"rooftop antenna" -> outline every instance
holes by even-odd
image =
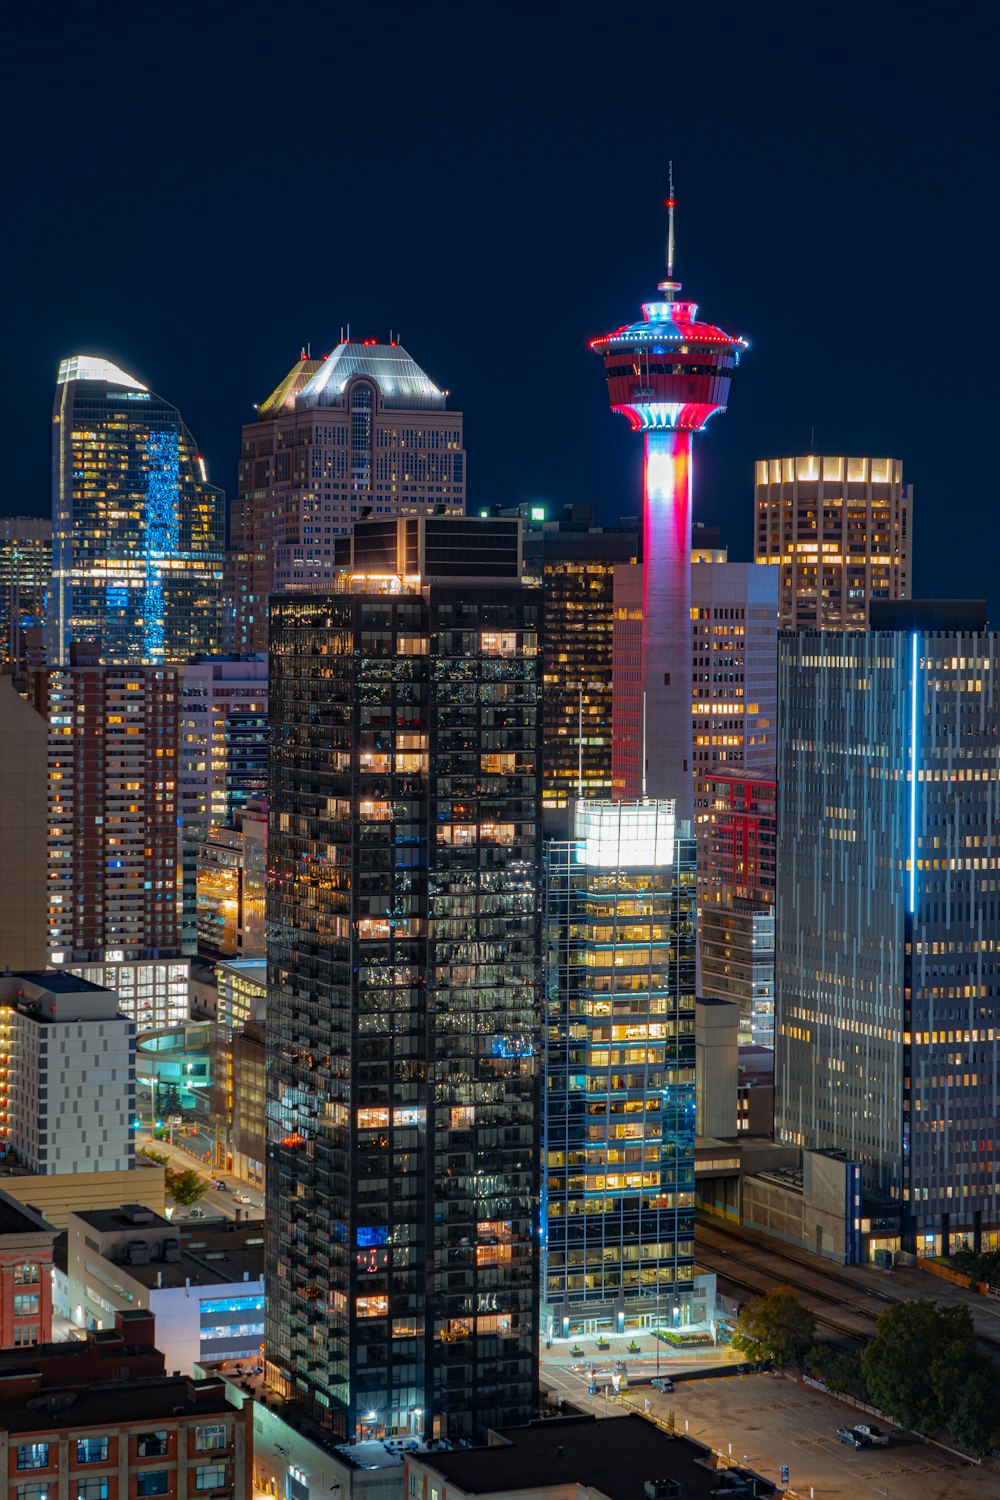
[[[668,196],[665,203],[668,213],[668,229],[666,263],[667,278],[658,285],[668,302],[674,301],[674,293],[680,290],[680,283],[674,279],[675,246],[674,213],[676,205],[673,183],[673,164],[671,159],[668,165]]]
[[[340,343],[343,344],[344,342],[344,327],[343,323],[340,327]]]
[[[815,453],[815,427],[813,423],[811,427],[810,449],[810,453]]]

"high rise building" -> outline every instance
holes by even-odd
[[[773,773],[776,745],[777,578],[770,569],[722,560],[694,564],[691,577],[693,763],[695,776],[719,768]],[[636,796],[641,789],[643,690],[641,657],[644,628],[642,567],[619,564],[614,571],[613,681],[616,722],[640,730],[614,736],[612,777],[615,796]]]
[[[520,583],[519,525],[514,521],[424,517],[361,523],[354,532],[352,574],[341,593],[276,597],[271,610],[271,723],[268,942],[267,1366],[270,1380],[343,1436],[422,1432],[458,1439],[535,1412],[537,1372],[537,1237],[540,969],[539,886],[540,596]]]
[[[9,664],[20,659],[23,654],[19,637],[26,627],[42,627],[45,621],[46,605],[52,577],[52,521],[40,517],[0,517],[0,663]]]
[[[48,786],[46,760],[48,731],[45,718],[16,691],[10,672],[0,671],[0,847],[0,969],[44,968],[47,955],[48,864],[47,843],[49,826],[47,803]]]
[[[355,340],[341,343],[319,361],[303,356],[258,410],[256,421],[244,427],[238,498],[233,514],[230,568],[231,647],[240,652],[267,650],[267,597],[287,590],[320,591],[334,587],[337,572],[348,552],[345,542],[354,524],[365,517],[464,511],[466,479],[461,413],[446,411],[446,396],[398,343]]]
[[[574,805],[573,838],[547,844],[545,915],[545,1108],[542,1204],[543,1321],[547,1339],[640,1327],[691,1323],[694,1268],[695,1008],[696,877],[693,840],[677,836],[672,802],[579,801]]]
[[[118,989],[123,1006],[139,1025],[165,1024],[171,1017],[178,983],[186,997],[187,967],[180,958],[177,899],[178,833],[177,744],[180,680],[177,667],[100,666],[94,649],[82,643],[72,648],[70,664],[29,673],[30,700],[48,722],[48,941],[50,962],[71,968],[85,978]]]
[[[205,463],[177,409],[107,360],[82,355],[64,359],[59,366],[53,416],[53,575],[49,617],[49,663],[68,666],[72,641],[99,641],[102,661],[114,664],[158,664],[181,661],[198,652],[221,649],[225,516],[225,494],[206,482]]]
[[[774,778],[748,772],[726,772],[722,768],[695,777],[695,815],[698,857],[700,993],[704,998],[732,1001],[739,1005],[739,1045],[774,1046],[775,907],[777,798]]]
[[[116,994],[66,973],[41,971],[0,975],[0,1132],[19,1163],[37,1175],[126,1171],[135,1165],[133,1122],[135,1103],[135,1027],[119,1010]]]
[[[606,529],[594,525],[592,506],[570,505],[551,517],[543,506],[523,505],[515,510],[500,510],[501,515],[520,514],[524,523],[523,548],[524,581],[542,589],[544,627],[542,637],[544,766],[542,805],[548,823],[556,813],[564,823],[569,803],[576,796],[607,798],[611,793],[612,712],[613,583],[616,565],[636,562],[640,538],[635,524]]]
[[[804,631],[781,636],[779,668],[780,725],[778,771],[781,800],[777,852],[776,1007],[776,1136],[811,1149],[840,1150],[862,1166],[865,1189],[883,1203],[878,1216],[898,1215],[898,1231],[882,1239],[925,1254],[968,1239],[978,1245],[1000,1228],[1000,1165],[995,1137],[998,1078],[996,994],[1000,985],[1000,771],[1000,637],[985,629],[985,605],[901,601],[872,606],[869,632]]]
[[[647,746],[646,762],[637,792],[675,800],[680,821],[692,818],[691,499],[693,480],[692,434],[703,430],[711,415],[726,408],[731,380],[747,341],[697,321],[697,305],[675,299],[681,283],[674,281],[673,195],[670,191],[667,279],[659,285],[663,300],[642,304],[643,320],[592,341],[592,348],[603,357],[611,407],[626,417],[633,431],[643,433],[643,561],[640,713],[615,714],[615,738]]]
[[[756,562],[774,566],[780,573],[780,628],[866,629],[870,600],[909,599],[911,586],[912,526],[912,486],[903,483],[901,461],[890,458],[809,455],[757,461],[756,470]]]
[[[184,952],[193,955],[197,950],[197,874],[200,849],[212,827],[231,829],[239,839],[240,814],[247,804],[267,796],[268,714],[267,656],[263,652],[248,656],[196,657],[181,667],[178,757],[179,808],[181,821],[180,851],[181,945]]]

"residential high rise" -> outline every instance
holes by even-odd
[[[173,1017],[175,987],[180,983],[186,1014],[186,965],[180,960],[177,897],[178,833],[177,746],[180,674],[174,667],[101,666],[94,648],[84,643],[72,647],[70,664],[29,673],[30,700],[48,722],[48,937],[50,962],[72,968],[86,978],[118,990],[124,1008],[140,1025],[163,1024]],[[175,960],[181,975],[175,976],[168,961]]]
[[[756,561],[780,570],[780,628],[866,629],[869,601],[910,597],[912,544],[912,486],[903,483],[901,460],[888,458],[809,455],[757,461],[756,470]]]
[[[627,417],[632,430],[644,434],[643,563],[641,674],[642,724],[631,714],[615,721],[615,739],[647,744],[645,773],[636,792],[675,800],[680,821],[692,819],[691,517],[693,471],[692,434],[703,430],[711,415],[726,408],[731,380],[747,341],[697,321],[697,304],[675,300],[681,284],[673,279],[674,243],[673,222],[674,200],[670,192],[667,279],[659,285],[663,300],[642,304],[643,320],[592,341],[591,347],[603,357],[611,408]]]
[[[225,516],[225,494],[206,482],[205,464],[177,409],[107,360],[81,355],[60,362],[53,414],[53,575],[49,617],[49,663],[68,666],[71,641],[99,641],[104,663],[153,664],[182,661],[197,652],[221,649]]]
[[[573,806],[573,839],[547,844],[545,919],[546,980],[545,1105],[542,1203],[543,1321],[547,1338],[691,1322],[694,1267],[695,1003],[696,876],[693,839],[676,836],[673,803],[582,800]]]
[[[344,541],[357,521],[371,516],[464,512],[466,478],[461,413],[446,411],[446,396],[397,342],[343,341],[319,361],[304,355],[258,409],[257,420],[244,427],[238,499],[233,511],[230,577],[231,647],[240,652],[267,650],[267,597],[288,590],[321,591],[335,586],[336,573],[349,553]]]
[[[0,517],[0,663],[9,664],[22,656],[18,636],[26,626],[40,627],[44,625],[47,599],[52,577],[52,521],[35,517]]]
[[[343,1436],[419,1432],[459,1439],[535,1412],[537,1372],[537,1235],[540,971],[539,888],[540,595],[521,584],[518,522],[422,516],[360,523],[353,535],[353,567],[342,592],[278,597],[272,601],[268,947],[267,1366],[270,1380]]]
[[[186,954],[197,952],[197,875],[199,852],[212,827],[232,829],[239,838],[239,815],[249,802],[267,796],[268,714],[267,656],[263,652],[248,656],[197,656],[182,666],[180,676],[178,763],[179,807],[181,822],[180,850],[181,946]]]
[[[901,601],[872,605],[869,632],[804,631],[781,636],[779,668],[780,726],[778,772],[781,800],[777,848],[776,1135],[808,1148],[841,1150],[862,1165],[865,1189],[898,1215],[898,1231],[881,1240],[925,1253],[1000,1230],[1000,1165],[995,1137],[998,1076],[996,995],[1000,984],[1000,767],[1000,636],[987,631],[984,604]]]
[[[133,1122],[135,1103],[135,1027],[119,1010],[117,994],[66,973],[41,971],[0,975],[0,1133],[21,1164],[35,1174],[67,1174],[126,1171],[135,1165]]]
[[[267,823],[267,803],[252,803],[237,816],[236,826],[211,825],[198,849],[197,876],[197,949],[200,954],[220,958],[263,959],[265,954],[265,910]]]
[[[775,905],[777,800],[775,779],[750,772],[726,772],[722,768],[695,777],[695,816],[698,856],[700,995],[708,999],[733,1001],[739,1005],[739,1045],[774,1046]]]

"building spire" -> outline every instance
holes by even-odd
[[[666,202],[668,213],[668,232],[666,266],[667,272],[667,280],[672,282],[674,274],[675,241],[674,232],[674,212],[676,205],[673,183],[673,165],[671,159],[668,165],[668,196]]]

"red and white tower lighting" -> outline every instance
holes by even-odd
[[[653,797],[675,799],[678,820],[693,818],[691,564],[692,433],[702,431],[711,415],[726,408],[732,375],[747,341],[697,320],[697,304],[677,299],[682,286],[673,279],[675,206],[671,171],[668,210],[667,279],[658,285],[663,299],[642,305],[643,320],[593,340],[590,346],[603,357],[612,410],[622,413],[644,440],[642,677],[644,729],[643,793]]]

